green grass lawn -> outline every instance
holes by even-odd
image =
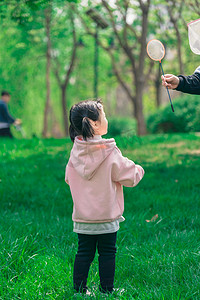
[[[125,207],[124,216],[127,220],[122,223],[118,233],[116,267],[115,288],[126,289],[122,294],[118,293],[104,298],[109,299],[158,299],[173,300],[200,299],[200,150],[200,135],[193,133],[190,134],[152,135],[139,138],[135,137],[117,137],[115,140],[123,155],[144,167],[145,173],[143,180],[134,188],[124,188]],[[77,236],[72,230],[72,200],[69,187],[64,180],[65,167],[69,157],[72,144],[69,139],[56,140],[52,139],[43,140],[35,139],[31,140],[0,140],[0,300],[21,299],[83,299],[83,296],[74,296],[72,285],[73,262],[77,247]],[[88,286],[96,295],[84,298],[97,299],[104,299],[98,291],[99,282],[97,258],[96,256],[89,273]],[[155,214],[159,214],[156,221],[147,223]]]

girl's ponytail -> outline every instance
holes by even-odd
[[[76,131],[72,125],[70,124],[69,130],[69,134],[72,141],[74,144],[74,140],[77,135]]]
[[[92,137],[93,137],[94,133],[94,129],[92,127],[90,122],[87,117],[83,117],[82,122],[82,135],[84,140],[87,140],[87,138]]]

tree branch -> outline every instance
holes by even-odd
[[[60,66],[57,58],[53,58],[54,62],[56,65],[56,67],[53,66],[53,71],[57,80],[58,83],[60,87],[62,87],[62,83],[61,79],[59,75],[59,72]]]
[[[77,14],[81,21],[87,33],[94,37],[95,37],[95,32],[91,31],[89,27],[87,25],[85,21],[77,9],[75,4],[74,3],[70,3],[72,4],[70,5],[73,11]]]
[[[134,99],[133,95],[132,95],[130,90],[129,88],[124,81],[121,76],[120,73],[117,68],[115,60],[113,54],[109,49],[108,52],[110,56],[112,62],[113,70],[119,82],[122,86],[130,99]]]
[[[107,11],[110,17],[110,20],[112,24],[115,34],[119,42],[119,43],[123,49],[124,46],[122,41],[116,28],[115,21],[114,23],[114,18],[111,10],[107,2],[108,1],[102,0],[102,3],[105,8]]]
[[[120,45],[126,54],[129,58],[132,65],[134,72],[135,77],[137,72],[136,70],[136,66],[135,59],[132,53],[131,46],[130,48],[126,39],[126,42],[122,42],[122,41],[116,28],[115,21],[114,23],[114,18],[110,9],[106,1],[104,0],[102,0],[102,3],[108,12],[110,16],[114,32],[118,40]]]

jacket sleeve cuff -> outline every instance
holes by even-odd
[[[184,79],[182,75],[180,75],[178,76],[179,80],[179,84],[177,88],[175,88],[175,90],[180,91],[182,91],[182,89],[184,85]]]

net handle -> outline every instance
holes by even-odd
[[[174,113],[174,110],[171,98],[167,85],[166,87],[169,98],[172,110]],[[159,61],[163,76],[165,76],[164,73],[164,72],[161,61],[160,59]]]

